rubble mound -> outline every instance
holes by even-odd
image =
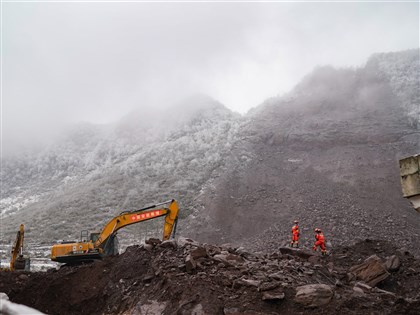
[[[121,255],[77,266],[63,266],[58,270],[52,269],[46,272],[28,273],[18,273],[4,272],[0,274],[0,290],[8,295],[11,301],[29,306],[48,314],[72,315],[77,314],[227,314],[301,314],[316,311],[321,314],[418,314],[420,310],[420,261],[407,252],[399,251],[387,242],[366,240],[353,246],[336,249],[332,255],[323,258],[317,253],[303,249],[281,248],[269,254],[257,254],[248,252],[241,248],[235,248],[228,244],[218,246],[198,243],[189,239],[182,238],[161,243],[151,241],[141,246],[131,246]]]

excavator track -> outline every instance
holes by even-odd
[[[65,255],[57,257],[55,261],[60,262],[58,263],[73,264],[79,264],[89,262],[91,262],[98,259],[102,259],[104,257],[98,252],[94,252],[90,253],[83,253],[79,254]]]

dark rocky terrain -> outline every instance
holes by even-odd
[[[420,310],[420,262],[407,252],[399,250],[387,242],[367,240],[350,247],[337,248],[334,254],[327,257],[302,249],[280,248],[268,254],[254,254],[228,244],[219,246],[207,244],[201,244],[181,237],[178,242],[168,241],[161,244],[152,241],[145,245],[129,247],[124,254],[81,266],[66,266],[46,272],[30,273],[0,273],[0,291],[4,291],[12,301],[30,306],[48,314],[72,315],[81,314],[91,315],[100,314],[193,314],[197,315],[210,314],[303,314],[315,312],[322,314],[417,314]],[[369,266],[364,275],[358,273],[353,266],[357,266],[374,254],[378,256],[379,265]],[[316,290],[308,292],[309,285]]]

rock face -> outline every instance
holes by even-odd
[[[232,154],[226,161],[227,167],[207,188],[202,196],[203,215],[210,220],[203,220],[200,227],[194,226],[197,239],[208,242],[211,235],[213,242],[235,242],[242,245],[247,244],[247,250],[259,251],[276,250],[290,242],[292,222],[298,218],[301,231],[299,242],[300,248],[309,248],[314,244],[313,229],[317,227],[323,230],[327,244],[327,250],[332,249],[327,242],[333,246],[354,244],[354,240],[369,238],[390,240],[419,253],[420,217],[401,195],[400,177],[396,165],[398,157],[418,153],[420,149],[418,129],[409,123],[398,95],[393,94],[387,76],[378,76],[377,64],[371,63],[368,67],[354,71],[349,69],[319,68],[305,78],[290,95],[269,100],[248,114],[249,121],[241,125],[239,132],[241,137],[232,148]],[[404,67],[393,67],[401,87],[406,87],[413,82],[419,83],[418,75],[410,76],[418,71],[419,59],[417,50]],[[413,87],[407,95],[413,93],[412,105],[419,109],[420,89]],[[404,60],[403,54],[389,62],[389,67],[400,58]],[[394,233],[383,233],[387,230],[398,231]]]
[[[373,255],[368,258],[361,264],[351,267],[349,271],[353,274],[359,279],[363,281],[370,286],[373,287],[385,279],[390,275],[387,271],[382,263],[380,257]]]
[[[333,290],[329,285],[321,284],[311,284],[309,285],[300,286],[296,288],[296,292],[295,301],[300,304],[304,305],[306,307],[316,307],[328,304],[331,300],[334,294]]]
[[[389,271],[393,272],[398,270],[400,266],[400,261],[398,257],[399,256],[393,255],[389,257],[388,257],[384,264],[385,268]]]

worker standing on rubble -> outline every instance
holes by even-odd
[[[321,249],[322,254],[324,257],[327,253],[325,245],[325,239],[321,229],[317,228],[315,230],[315,238],[316,240],[313,247],[313,250],[316,251],[318,245]]]
[[[292,228],[291,233],[292,231],[292,240],[290,244],[290,247],[294,247],[294,244],[296,244],[296,247],[299,247],[299,239],[300,233],[298,225],[298,221],[296,219],[294,222],[295,225]]]

